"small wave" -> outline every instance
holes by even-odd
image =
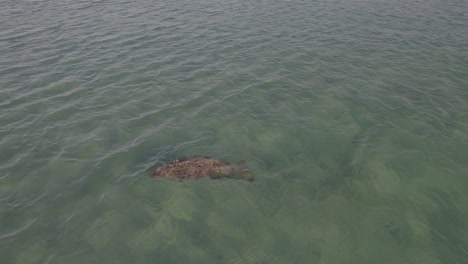
[[[25,224],[18,228],[10,232],[4,234],[0,234],[0,240],[13,237],[18,235],[22,233],[24,231],[28,229],[31,225],[37,221],[37,218],[31,220],[26,222]]]

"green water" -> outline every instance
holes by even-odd
[[[396,0],[304,1],[223,1],[219,0],[171,1],[123,0],[101,1],[0,1],[0,255],[2,264],[63,263],[361,263],[468,263],[468,5],[466,1],[400,1]],[[151,169],[182,156],[206,155],[232,162],[246,160],[255,177],[254,183],[228,179],[216,180],[204,179],[181,182],[148,178]]]

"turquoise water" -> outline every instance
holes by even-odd
[[[455,0],[443,1],[354,0],[344,1],[244,1],[196,0],[166,1],[124,0],[100,1],[9,1],[0,1],[0,254],[3,263],[327,263],[468,263],[468,2]],[[181,182],[148,178],[152,168],[186,155],[208,155],[231,162],[246,160],[255,176],[255,182],[204,179]]]

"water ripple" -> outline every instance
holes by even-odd
[[[31,225],[37,221],[37,219],[33,219],[27,222],[23,225],[15,230],[12,231],[4,234],[0,234],[0,240],[16,236],[20,234],[24,231],[28,229]]]
[[[0,239],[5,240],[2,256],[9,262],[80,261],[103,259],[117,263],[123,259],[149,264],[156,253],[167,262],[193,262],[197,253],[203,263],[216,263],[201,245],[217,246],[193,230],[201,228],[211,236],[220,238],[219,257],[230,263],[287,262],[294,258],[298,262],[361,262],[365,257],[349,253],[369,247],[362,239],[383,242],[372,246],[372,252],[396,252],[388,262],[403,262],[397,257],[404,255],[420,260],[424,252],[431,252],[426,259],[443,263],[450,254],[454,263],[466,256],[466,242],[457,230],[466,230],[465,213],[466,196],[461,187],[465,185],[468,129],[466,31],[466,2],[462,1],[334,1],[194,1],[58,1],[0,1],[0,199],[3,203]],[[209,155],[232,161],[247,159],[255,174],[256,183],[248,185],[234,181],[200,181],[175,184],[148,179],[148,172],[155,166],[181,156],[195,154]],[[361,213],[374,206],[412,212],[424,229],[406,232],[414,219],[392,213],[379,217]],[[188,250],[181,252],[171,247],[171,243],[142,244],[173,235]],[[381,226],[392,226],[392,233],[399,229],[400,242],[389,241]],[[144,221],[125,210],[143,207]],[[403,242],[417,246],[417,253],[399,246]],[[361,226],[362,215],[368,217],[369,226]],[[36,225],[40,226],[30,238],[27,231]],[[440,205],[431,201],[434,194],[444,203]],[[392,223],[383,222],[382,218],[399,220]],[[451,215],[443,222],[437,215]],[[437,230],[437,236],[431,236],[427,230]],[[37,236],[48,243],[36,243]],[[154,220],[158,225],[147,227]],[[318,225],[324,232],[315,232]]]

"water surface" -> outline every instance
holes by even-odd
[[[466,1],[400,1],[396,0],[306,1],[223,1],[219,0],[175,1],[120,0],[104,1],[6,1],[0,2],[0,254],[4,263],[381,263],[465,263],[468,258],[468,122],[468,5]],[[212,156],[232,162],[247,160],[255,176],[255,182],[204,179],[180,183],[147,177],[151,169],[175,158],[194,154]]]

